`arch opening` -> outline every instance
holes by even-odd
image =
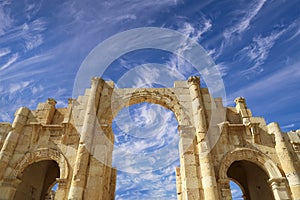
[[[242,190],[243,194],[243,199],[250,200],[261,199],[270,200],[274,200],[273,192],[272,191],[268,183],[269,177],[265,171],[255,163],[245,160],[237,160],[239,161],[234,161],[230,166],[227,171],[227,176],[232,180],[238,184]]]
[[[42,160],[44,161],[35,162],[27,166],[24,170],[20,176],[21,182],[18,186],[15,193],[14,200],[22,200],[43,199],[54,199],[55,193],[54,188],[57,183],[56,179],[60,177],[60,170],[58,165],[56,161],[50,160]]]
[[[178,129],[178,123],[173,112],[157,104],[145,103],[140,103],[123,108],[114,119],[112,126],[114,134],[115,140],[113,155],[113,164],[118,170],[115,198],[130,199],[134,198],[139,199],[176,199],[176,184],[175,167],[179,166],[179,161],[178,144],[179,140]]]

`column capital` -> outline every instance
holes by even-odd
[[[273,188],[273,187],[277,187],[281,186],[281,185],[286,183],[287,179],[284,177],[280,177],[276,178],[272,178],[268,180],[269,185]]]
[[[56,101],[54,98],[48,98],[47,101],[48,104],[52,105],[56,105],[57,102]]]
[[[17,188],[18,186],[22,181],[20,179],[16,178],[4,178],[2,184],[2,186],[8,186],[13,188]]]
[[[200,85],[200,77],[198,76],[191,76],[189,77],[187,82],[189,86],[194,85]]]

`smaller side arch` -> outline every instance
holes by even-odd
[[[221,162],[219,169],[219,179],[218,181],[220,189],[220,196],[228,196],[230,191],[228,190],[230,177],[229,177],[228,173],[231,166],[240,167],[247,163],[248,167],[252,164],[254,170],[254,164],[259,168],[264,172],[266,176],[265,178],[261,177],[259,178],[265,179],[266,177],[266,182],[260,182],[259,185],[270,188],[272,193],[273,193],[273,197],[268,195],[270,199],[291,199],[291,195],[289,186],[287,182],[286,178],[274,161],[272,161],[269,157],[265,155],[261,152],[257,150],[246,148],[238,148],[230,152],[226,153]],[[257,185],[255,187],[247,188],[248,194],[251,189],[252,196],[259,193],[255,192],[254,191]],[[260,189],[260,186],[256,188]],[[252,183],[254,183],[252,178]]]
[[[275,163],[269,158],[259,151],[247,148],[239,148],[227,153],[222,160],[219,169],[219,177],[220,179],[224,179],[228,178],[227,175],[227,171],[232,163],[239,160],[244,160],[252,162],[256,164],[264,170],[268,175],[270,179],[281,178],[283,177],[279,169]]]
[[[34,163],[35,162],[37,162],[45,160],[51,160],[56,161],[60,169],[60,180],[65,181],[66,181],[69,175],[69,168],[68,163],[66,159],[62,153],[56,149],[48,148],[41,148],[34,151],[26,153],[24,157],[23,157],[18,161],[16,166],[12,172],[10,178],[12,179],[16,179],[24,171],[26,167]]]

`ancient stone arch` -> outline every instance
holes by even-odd
[[[192,125],[189,118],[188,111],[184,109],[179,100],[176,94],[171,89],[167,88],[150,88],[152,89],[146,88],[148,89],[115,89],[111,99],[113,112],[113,117],[123,108],[136,104],[146,102],[160,105],[172,111],[180,125],[188,125],[188,126]]]
[[[248,173],[252,165],[260,173],[266,173],[264,185],[273,193],[272,199],[300,199],[300,131],[283,133],[277,123],[271,123],[267,125],[263,118],[253,116],[247,106],[244,98],[236,98],[236,107],[224,107],[220,98],[212,98],[207,88],[200,88],[200,78],[191,76],[187,81],[176,81],[173,88],[115,88],[113,82],[105,81],[100,78],[93,78],[91,88],[86,89],[85,94],[75,99],[69,99],[67,108],[57,108],[55,99],[49,99],[43,103],[39,103],[36,110],[30,110],[24,107],[20,108],[15,114],[15,118],[12,124],[0,122],[0,199],[14,199],[16,193],[21,182],[22,173],[27,166],[48,160],[54,160],[59,166],[58,190],[55,195],[55,199],[114,199],[117,169],[111,167],[114,138],[111,126],[112,121],[121,108],[143,102],[158,104],[174,112],[179,125],[179,136],[180,166],[176,169],[177,195],[179,200],[202,199],[227,200],[231,199],[229,181],[228,170],[233,173],[239,164]],[[255,187],[253,183],[248,183],[247,188]]]
[[[220,165],[219,174],[219,178],[224,179],[228,178],[227,175],[227,171],[230,165],[235,161],[243,160],[250,161],[256,164],[260,167],[267,173],[270,178],[283,178],[281,172],[273,161],[261,152],[257,150],[246,148],[236,148],[236,149],[230,152],[226,153],[226,154],[222,160]]]
[[[19,175],[18,180],[19,178],[20,182],[16,188],[16,191],[14,197],[15,200],[32,199],[46,199],[49,194],[49,190],[51,190],[50,186],[57,182],[56,180],[59,179],[59,167],[57,163],[53,160],[39,160],[41,161],[31,163],[31,164],[26,167],[23,172]]]
[[[61,152],[55,149],[49,148],[41,148],[36,150],[35,151],[26,153],[25,156],[20,159],[19,160],[16,164],[16,166],[12,172],[13,173],[9,176],[13,179],[18,177],[24,170],[27,167],[33,163],[46,160],[51,160],[55,161],[58,165],[60,170],[60,182],[67,180],[68,176],[69,168],[67,160]]]
[[[237,148],[232,151],[227,153],[222,160],[220,165],[219,172],[219,179],[222,184],[224,194],[222,195],[226,196],[226,188],[228,188],[229,181],[232,177],[228,177],[228,171],[234,162],[245,161],[252,163],[256,165],[263,171],[265,172],[269,180],[265,183],[270,185],[270,189],[276,184],[276,188],[273,188],[272,188],[273,192],[274,197],[278,198],[283,197],[290,198],[290,191],[287,183],[284,177],[276,164],[267,156],[258,150],[247,148]],[[254,168],[248,167],[249,175],[248,179],[253,178],[253,182],[258,182],[257,177],[255,177],[255,174],[251,174],[251,170]],[[245,197],[245,199],[250,199],[250,197]],[[248,187],[251,187],[251,183],[250,183]],[[234,180],[238,183],[238,180]],[[267,200],[267,197],[263,198]],[[244,190],[248,188],[243,188]],[[248,182],[251,180],[247,180]],[[273,199],[273,197],[270,198]]]

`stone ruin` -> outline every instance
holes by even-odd
[[[207,88],[200,88],[200,77],[191,77],[186,81],[176,81],[173,88],[115,88],[114,83],[97,78],[92,79],[91,88],[86,89],[85,94],[75,99],[69,99],[67,108],[57,108],[55,99],[49,99],[44,103],[39,103],[36,110],[30,110],[24,106],[16,111],[13,123],[0,123],[0,199],[14,199],[18,200],[45,199],[71,200],[88,199],[110,200],[115,198],[116,175],[117,171],[112,167],[112,157],[114,137],[111,125],[114,118],[122,108],[135,104],[145,102],[158,104],[172,111],[178,122],[179,138],[180,166],[176,168],[176,183],[178,200],[232,200],[229,182],[233,181],[240,186],[245,199],[259,200],[300,199],[300,130],[283,133],[277,123],[266,124],[264,118],[253,116],[244,99],[240,97],[235,100],[236,107],[224,107],[220,98],[212,98]],[[51,188],[56,184],[58,185],[55,193]]]

